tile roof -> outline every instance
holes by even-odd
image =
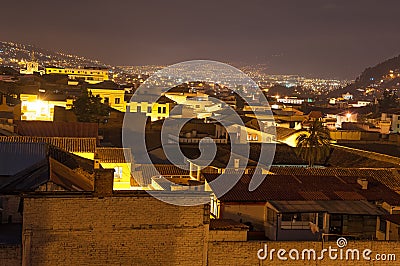
[[[138,167],[135,168],[133,172],[133,176],[136,181],[140,184],[144,186],[151,184],[151,179],[152,177],[161,175],[165,177],[182,176],[189,176],[189,171],[181,168],[177,166],[169,164],[163,164],[147,165],[143,164]]]
[[[133,157],[131,151],[131,149],[125,148],[96,148],[95,154],[95,158],[99,158],[101,162],[108,163],[132,163],[133,161]]]
[[[0,142],[28,143],[46,143],[54,146],[69,152],[94,153],[96,148],[97,141],[96,138],[83,138],[61,137],[43,137],[21,136],[0,136]]]
[[[98,138],[98,125],[95,123],[66,122],[60,122],[38,121],[15,121],[16,127],[16,133],[20,135],[26,136],[47,137],[65,137],[88,138]]]
[[[400,195],[395,192],[376,180],[372,177],[362,177],[368,179],[368,189],[363,190],[357,182],[357,176],[337,176],[297,175],[279,175],[275,174],[267,175],[259,187],[253,191],[248,190],[252,175],[243,175],[233,188],[229,190],[226,194],[221,193],[226,189],[222,182],[216,183],[210,183],[218,177],[218,174],[203,174],[212,189],[219,199],[223,202],[264,202],[273,200],[277,201],[326,200],[355,200],[384,201],[393,206],[400,206]],[[234,176],[230,177],[227,174],[227,178],[235,178]]]
[[[343,168],[331,167],[319,168],[311,167],[313,168],[305,167],[286,167],[272,166],[269,171],[273,174],[284,175],[307,175],[330,176],[348,176],[367,177],[371,177],[395,191],[400,192],[400,173],[398,172],[400,169],[392,168]]]

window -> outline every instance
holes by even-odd
[[[386,220],[382,220],[381,218],[380,223],[379,231],[380,231],[384,233],[386,233],[386,227],[387,223]]]
[[[310,227],[310,222],[315,223],[316,218],[316,214],[314,213],[283,213],[282,216],[281,229],[298,230],[302,230],[309,229]]]
[[[162,113],[162,108],[160,107],[158,107],[158,113]]]
[[[114,170],[115,170],[114,173],[114,178],[117,179],[121,179],[122,177],[122,167],[115,167]]]
[[[276,216],[277,214],[272,209],[268,208],[267,209],[267,222],[272,225],[276,225]]]
[[[104,97],[104,102],[105,104],[109,104],[109,97]]]
[[[166,107],[163,107],[163,112],[165,115],[166,111]]]
[[[120,104],[120,98],[115,98],[115,104]]]

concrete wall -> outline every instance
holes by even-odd
[[[208,234],[208,206],[182,207],[167,204],[145,194],[140,196],[127,195],[108,197],[95,197],[88,195],[36,196],[24,198],[24,210],[23,241],[24,248],[23,259],[23,265],[186,265],[205,265]]]

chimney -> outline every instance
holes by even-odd
[[[100,160],[95,158],[94,161],[94,169],[100,169]]]
[[[235,170],[238,170],[240,167],[240,159],[234,159],[234,166]]]
[[[357,182],[362,188],[362,190],[367,190],[368,186],[368,182],[366,178],[359,178],[358,177]]]
[[[97,169],[99,170],[95,170],[94,189],[94,195],[100,197],[111,196],[113,193],[114,169]]]

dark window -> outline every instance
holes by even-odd
[[[163,112],[165,115],[166,111],[166,107],[163,107]]]
[[[162,112],[162,108],[160,107],[158,107],[158,113],[161,113]]]
[[[270,224],[275,225],[276,223],[276,216],[277,214],[272,209],[268,208],[267,209],[267,222]]]
[[[386,220],[380,220],[380,225],[379,229],[381,232],[386,233],[386,227],[387,223]]]
[[[120,104],[120,98],[115,98],[115,104]]]

